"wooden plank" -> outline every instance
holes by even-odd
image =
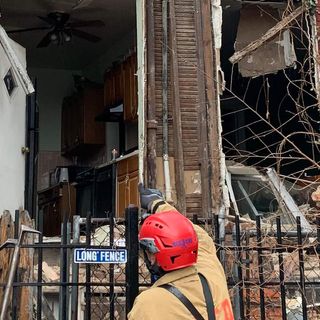
[[[203,35],[204,53],[204,66],[208,109],[207,114],[207,119],[209,163],[209,172],[211,203],[212,209],[216,215],[220,204],[221,200],[220,179],[220,150],[221,146],[219,142],[221,140],[219,126],[221,120],[219,111],[218,80],[216,66],[218,62],[215,55],[212,30],[211,11],[211,0],[201,0],[202,31]]]
[[[171,0],[169,3],[170,31],[170,44],[171,48],[170,52],[171,56],[171,67],[172,81],[173,97],[172,97],[174,132],[174,142],[175,164],[175,185],[177,193],[177,207],[180,212],[186,214],[186,198],[184,186],[184,161],[182,139],[181,114],[180,96],[179,79],[179,73],[177,51],[176,19],[175,12],[175,1]]]
[[[147,181],[148,187],[156,188],[156,175],[157,177],[156,168],[156,146],[157,142],[156,135],[157,128],[156,113],[155,90],[155,36],[154,5],[154,0],[147,0],[147,24],[148,28],[147,47],[147,68],[148,82],[147,89],[148,95],[147,118],[146,122],[147,124]]]
[[[1,218],[0,223],[0,244],[2,244],[9,238],[13,238],[13,229],[14,231],[13,223],[11,215],[9,211],[4,211]],[[1,283],[7,283],[9,273],[10,269],[10,264],[13,251],[12,249],[4,249],[0,251],[0,259],[1,263],[0,268],[0,279]],[[4,288],[1,288],[0,293],[0,305],[2,305],[3,299]],[[9,303],[7,314],[7,319],[10,319],[11,303]]]
[[[32,288],[28,287],[23,287],[19,289],[18,310],[18,319],[23,320],[33,320],[33,292]],[[33,281],[33,258],[34,250],[32,249],[25,248],[20,250],[19,273],[19,281],[26,283]],[[21,211],[19,221],[21,225],[25,225],[31,227],[33,227],[31,219],[27,211]],[[26,235],[25,237],[24,244],[34,244],[34,235]]]
[[[247,45],[247,46],[239,51],[234,53],[229,59],[229,61],[233,64],[237,63],[247,55],[251,53],[260,47],[266,42],[273,38],[280,32],[289,25],[292,21],[296,19],[305,11],[305,7],[304,6],[300,6],[290,14],[277,23],[274,27],[267,31],[263,36]]]

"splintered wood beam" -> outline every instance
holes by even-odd
[[[173,139],[175,164],[175,185],[177,193],[177,206],[181,213],[186,214],[186,196],[184,186],[184,160],[182,140],[181,106],[180,101],[179,75],[178,60],[177,51],[176,28],[175,1],[171,0],[169,3],[170,27],[171,62],[172,82],[171,86],[173,91],[172,97],[173,113],[173,125],[174,135]]]
[[[258,49],[260,47],[266,42],[267,42],[274,37],[285,28],[294,20],[300,16],[305,10],[305,6],[301,6],[295,10],[290,14],[277,23],[275,26],[270,29],[262,36],[258,39],[255,40],[249,44],[244,48],[234,53],[229,59],[229,61],[233,64],[237,63],[247,55]]]

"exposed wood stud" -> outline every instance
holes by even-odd
[[[169,5],[170,27],[170,43],[171,67],[171,71],[172,79],[171,83],[172,91],[173,119],[173,125],[174,135],[173,142],[174,146],[175,162],[175,183],[177,195],[177,207],[182,213],[186,213],[186,196],[184,186],[184,160],[182,140],[181,108],[180,101],[179,73],[178,61],[176,25],[175,4],[175,0],[170,0]]]
[[[148,89],[147,87],[148,95],[147,122],[150,123],[156,124],[156,111],[155,88],[155,50],[154,35],[155,31],[154,10],[154,0],[148,0],[147,3],[148,36],[147,49],[148,47],[147,56],[147,65]],[[148,187],[155,188],[156,186],[156,137],[157,125],[152,125],[147,127],[147,181]]]
[[[195,13],[195,24],[197,48],[198,66],[197,70],[198,78],[199,100],[199,115],[198,119],[199,129],[199,146],[198,150],[200,161],[201,185],[202,217],[208,217],[209,212],[211,212],[210,203],[211,205],[209,194],[209,172],[208,149],[208,145],[207,141],[208,135],[207,129],[206,112],[206,95],[205,86],[204,65],[204,61],[203,34],[202,30],[201,7],[200,0],[196,0],[195,3],[196,8]]]
[[[212,208],[215,214],[217,214],[220,207],[221,200],[220,179],[220,168],[221,162],[220,155],[221,157],[220,148],[221,148],[220,141],[220,132],[219,128],[220,118],[219,108],[218,83],[216,65],[217,61],[216,53],[214,50],[214,46],[212,30],[211,13],[211,0],[201,0],[201,9],[203,37],[204,51],[204,58],[205,76],[207,99],[208,106],[207,113],[207,119],[209,155],[210,163],[209,169],[210,187],[210,192],[212,204]]]

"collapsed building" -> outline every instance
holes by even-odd
[[[300,219],[302,233],[317,233],[314,226],[318,212],[317,202],[319,127],[318,13],[316,3],[292,1],[239,1],[181,0],[125,1],[121,7],[117,1],[74,1],[46,0],[44,7],[31,0],[21,4],[14,1],[3,1],[0,22],[14,42],[1,32],[2,83],[0,97],[5,116],[0,120],[6,133],[2,135],[1,145],[5,146],[8,135],[11,147],[2,161],[0,188],[2,193],[1,210],[27,210],[49,245],[69,240],[60,223],[72,222],[76,217],[83,236],[77,238],[80,243],[95,244],[96,233],[104,222],[110,225],[105,237],[99,244],[113,246],[112,218],[121,224],[125,219],[125,210],[130,204],[139,205],[137,186],[139,181],[159,190],[182,212],[213,230],[218,243],[238,250],[243,241],[253,246],[263,242],[266,246],[279,245],[271,239],[253,242],[240,232],[251,233],[260,219],[266,233],[275,235],[279,216],[283,230],[297,233],[296,218]],[[101,304],[96,320],[107,310],[111,318],[124,318],[124,275],[123,266],[118,268],[98,266],[91,269],[84,265],[78,269],[68,260],[75,273],[81,275],[73,281],[97,283],[107,277],[122,284],[112,289],[105,285],[97,285],[98,289],[84,284],[69,299],[78,297],[77,304],[69,304],[71,317],[84,317]],[[238,284],[244,281],[239,270],[229,269],[232,264],[243,264],[243,272],[261,267],[261,251],[255,252],[245,260],[246,252],[228,251],[221,257],[230,280],[237,317],[263,317],[257,305],[262,296],[261,284],[251,291]],[[42,274],[48,285],[43,291],[48,306],[46,316],[62,317],[62,300],[67,288],[53,283],[66,280],[68,268],[56,263],[63,251],[51,248],[45,254],[45,262],[37,262],[33,272]],[[280,311],[271,317],[281,316],[281,300],[275,288],[266,291],[267,309]],[[271,283],[283,271],[279,264],[265,264]],[[286,264],[293,257],[290,274],[297,282],[298,258],[289,251]],[[284,299],[303,300],[303,296],[294,289]],[[119,300],[119,306],[109,309],[111,291]],[[88,217],[97,224],[90,232],[84,227]],[[246,310],[241,310],[241,296],[245,293],[248,297]],[[310,291],[315,303],[319,303],[317,287]],[[25,72],[34,78],[35,95],[29,95],[34,89]],[[251,274],[253,279],[262,280],[260,270]],[[30,307],[25,315],[31,319],[35,313]],[[238,218],[241,225],[239,233],[235,228]],[[318,312],[313,303],[308,312]],[[148,282],[143,269],[143,285]],[[317,273],[310,276],[310,281],[315,281]],[[237,243],[229,237],[240,236]],[[319,257],[314,254],[310,266]],[[271,269],[276,268],[278,273],[272,274]],[[26,109],[24,98],[28,96]],[[300,310],[302,301],[295,309]],[[93,29],[95,34],[87,35]]]

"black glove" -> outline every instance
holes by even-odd
[[[141,182],[138,186],[138,188],[140,195],[140,202],[141,208],[142,208],[149,211],[151,210],[151,206],[154,200],[161,199],[163,200],[163,196],[160,190],[154,189],[144,188],[143,184]]]

